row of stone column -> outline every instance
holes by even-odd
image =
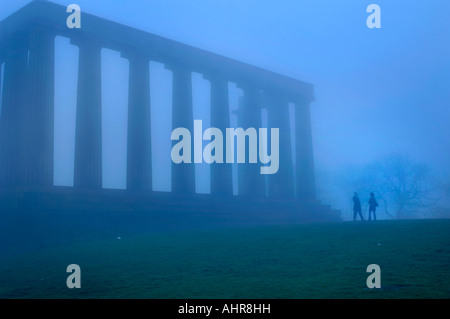
[[[19,185],[28,184],[49,186],[53,184],[54,59],[54,35],[39,28],[28,35],[19,36],[6,44],[2,110],[0,125],[1,179],[4,185]],[[299,98],[295,101],[296,155],[296,175],[293,170],[288,100],[281,92],[266,90],[263,95],[261,89],[249,80],[238,83],[244,93],[243,102],[238,113],[238,126],[245,128],[261,128],[261,106],[265,105],[268,111],[268,127],[280,128],[280,169],[275,175],[260,175],[260,163],[239,165],[239,195],[265,196],[265,177],[268,181],[269,196],[314,198],[314,183],[311,132],[308,101]],[[102,188],[101,71],[101,45],[93,40],[77,39],[72,41],[79,49],[74,180],[74,187],[97,189]],[[127,156],[127,189],[138,191],[152,190],[150,95],[149,56],[130,50],[121,55],[129,60],[129,90]],[[191,68],[177,60],[166,64],[173,74],[172,124],[174,128],[183,126],[193,132],[193,117]],[[211,126],[225,130],[230,124],[228,89],[228,79],[220,74],[210,72],[204,76],[211,82]],[[172,164],[172,191],[179,193],[195,193],[195,169],[193,164]],[[211,193],[215,195],[233,195],[231,164],[211,164]],[[260,96],[266,97],[263,104]]]
[[[293,197],[315,199],[315,183],[311,127],[309,109],[309,101],[299,96],[293,99],[276,90],[262,90],[251,84],[247,83],[240,86],[244,93],[243,99],[238,111],[238,127],[262,127],[261,106],[267,110],[267,128],[279,128],[279,169],[276,174],[260,175],[260,164],[246,165],[239,167],[239,181],[238,193],[243,195],[258,196],[264,196],[266,192],[266,182],[268,187],[268,197],[287,198]],[[291,144],[291,124],[289,110],[289,103],[294,103],[295,145]],[[295,172],[294,171],[293,152],[295,148]]]

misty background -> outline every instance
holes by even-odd
[[[55,0],[60,5],[78,4],[82,11],[298,79],[314,85],[316,101],[311,104],[312,127],[318,198],[323,202],[341,210],[345,219],[352,219],[352,198],[354,190],[359,192],[366,217],[368,194],[372,190],[380,200],[379,218],[449,216],[450,162],[450,35],[450,2],[444,0],[416,1],[401,0],[393,1],[376,0],[366,1],[303,0],[281,1],[257,0],[168,0],[164,1],[86,0],[67,1]],[[118,52],[102,50],[103,148],[103,187],[125,188],[127,104],[128,100],[128,63]],[[66,38],[56,37],[55,146],[55,185],[72,185],[78,51]],[[154,190],[170,191],[171,74],[162,64],[150,62],[152,91],[152,118],[153,178]],[[209,127],[209,83],[198,74],[193,73],[194,118],[203,120],[203,128]],[[196,164],[197,192],[209,193],[209,165]],[[366,6],[376,2],[381,8],[381,29],[368,29]],[[0,21],[26,4],[30,0],[1,0],[0,5]],[[241,91],[230,83],[230,111],[236,109]],[[236,127],[236,117],[232,115],[231,127]]]

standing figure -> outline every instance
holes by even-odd
[[[357,193],[355,191],[353,198],[353,204],[354,202],[353,210],[354,214],[353,219],[355,222],[358,213],[362,221],[363,219],[364,221],[361,211],[361,204]]]
[[[376,219],[376,208],[378,205],[378,204],[374,196],[374,194],[372,191],[370,194],[370,198],[368,202],[369,206],[369,215],[368,220],[371,220],[371,214],[373,211],[374,219],[375,221]]]

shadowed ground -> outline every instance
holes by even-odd
[[[0,298],[7,298],[450,298],[450,220],[406,220],[402,221],[352,222],[282,226],[264,226],[203,231],[177,231],[129,237],[102,239],[51,248],[4,259],[0,263]],[[66,266],[73,263],[81,265],[81,289],[67,289],[66,284]],[[381,265],[381,289],[367,289],[366,284],[366,267],[373,263]]]

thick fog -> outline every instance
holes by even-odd
[[[449,185],[450,177],[450,44],[450,2],[444,0],[416,1],[374,1],[381,7],[381,29],[369,29],[366,24],[368,1],[302,0],[283,1],[255,0],[122,1],[116,0],[54,0],[61,5],[78,4],[82,11],[251,64],[313,84],[316,99],[311,105],[314,153],[319,199],[340,209],[349,217],[353,191],[362,191],[363,203],[367,203],[369,190],[353,181],[336,181],[343,175],[352,174],[377,161],[393,154],[428,167],[437,185]],[[118,52],[102,50],[103,165],[103,186],[110,188],[125,188],[126,145],[128,89],[128,63]],[[78,49],[65,38],[58,37],[56,41],[55,146],[55,185],[69,185],[73,184],[73,162]],[[155,190],[170,190],[171,74],[162,64],[151,62],[151,74],[152,106],[153,181]],[[194,118],[203,120],[203,127],[209,127],[209,82],[198,74],[193,74]],[[197,192],[209,193],[209,165],[196,164]],[[25,0],[1,0],[0,5],[0,20],[5,18],[29,2]],[[242,92],[231,83],[229,89],[231,111],[236,108]],[[236,118],[231,116],[231,125],[236,127]]]

